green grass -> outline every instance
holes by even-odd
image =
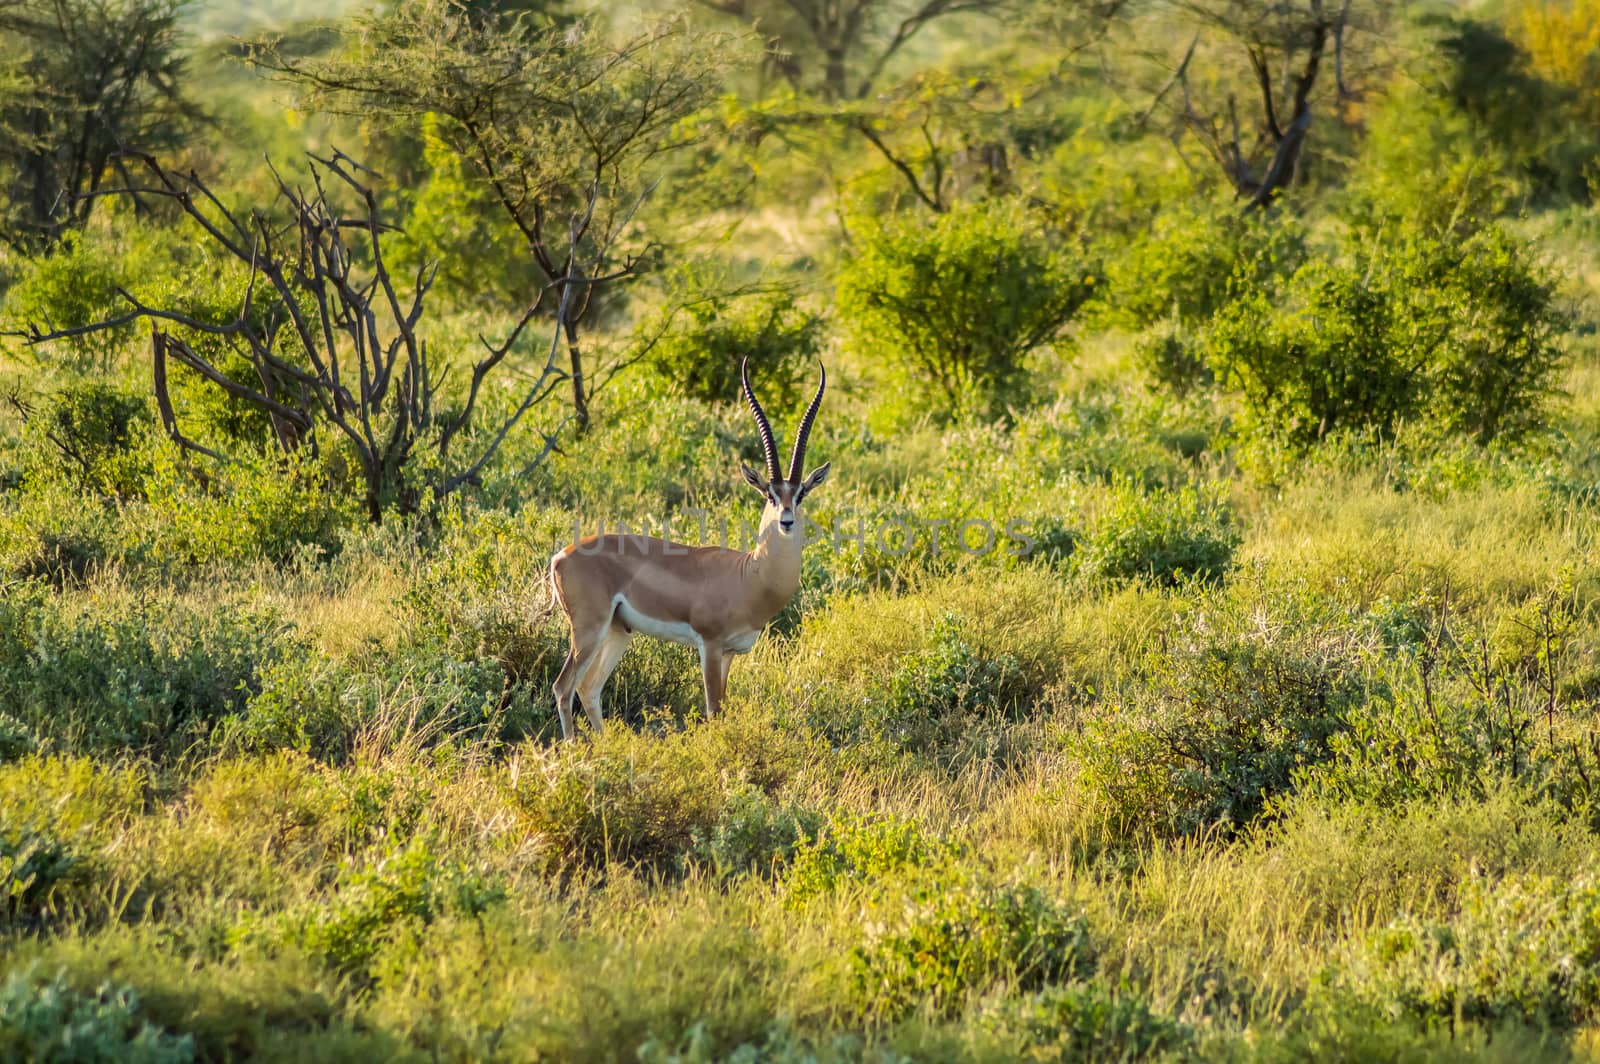
[[[549,694],[568,636],[542,585],[551,553],[598,523],[670,521],[676,535],[755,519],[757,503],[736,472],[761,446],[737,395],[694,399],[640,367],[594,397],[592,430],[525,474],[543,441],[524,425],[470,492],[372,528],[337,490],[351,474],[336,443],[292,467],[250,446],[199,478],[161,435],[137,338],[93,382],[16,352],[0,376],[43,409],[134,411],[86,465],[0,407],[0,1058],[27,1060],[538,1060],[674,1062],[1239,1060],[1560,1061],[1600,1057],[1600,496],[1600,375],[1592,205],[1538,210],[1506,223],[1554,267],[1567,320],[1559,400],[1529,438],[1479,447],[1426,422],[1291,442],[1255,421],[1226,380],[1154,380],[1150,353],[1173,355],[1231,290],[1213,275],[1271,234],[1218,246],[1231,218],[1155,139],[1121,143],[1120,106],[1095,89],[1024,102],[1040,147],[1013,154],[1019,188],[1107,265],[1070,330],[1024,358],[1032,399],[991,420],[948,418],[886,369],[878,337],[847,334],[828,300],[860,214],[905,208],[899,177],[857,144],[810,130],[760,173],[740,229],[706,252],[736,276],[793,280],[800,305],[817,313],[830,386],[809,450],[834,471],[806,508],[826,528],[875,530],[808,547],[801,591],[733,672],[723,714],[704,720],[698,663],[690,650],[639,639],[606,689],[606,730],[563,745]],[[252,78],[228,67],[229,161],[247,144],[383,146],[362,126],[287,115]],[[421,327],[459,389],[478,335],[501,336],[505,321],[484,306],[439,306]],[[1303,211],[1306,254],[1349,255],[1347,210],[1320,183],[1280,209]],[[1015,521],[1035,552],[932,550],[930,523]],[[658,307],[647,288],[601,312],[593,354],[613,358]],[[314,13],[297,1],[249,15],[236,4],[194,14],[206,36]],[[922,35],[902,63],[966,62],[958,34]],[[121,255],[145,254],[114,216],[86,236]],[[54,300],[79,292],[66,257],[49,270]],[[480,437],[516,398],[500,388],[484,399]],[[186,425],[229,412],[180,391]],[[905,552],[874,535],[895,520],[915,529]],[[800,412],[768,404],[785,443]]]
[[[270,671],[193,708],[187,739],[114,751],[84,728],[107,717],[99,695],[55,684],[56,701],[7,708],[27,739],[0,769],[13,876],[1,949],[28,1017],[100,1000],[100,1031],[202,1058],[424,1056],[525,1059],[1013,1059],[1019,1054],[1290,1059],[1305,1053],[1426,1059],[1558,1057],[1591,1045],[1600,951],[1581,886],[1598,853],[1587,789],[1590,678],[1600,663],[1589,511],[1554,491],[1536,464],[1474,468],[1468,485],[1418,489],[1415,470],[1461,459],[1399,447],[1378,454],[1330,452],[1275,486],[1244,473],[1206,472],[1239,532],[1236,558],[1220,577],[1114,577],[1099,565],[903,559],[891,574],[816,586],[796,622],[736,668],[726,715],[699,721],[694,662],[670,651],[637,653],[616,680],[611,725],[598,740],[551,746],[547,683],[563,634],[535,616],[538,573],[561,524],[554,512],[465,512],[424,543],[353,529],[329,559],[177,574],[134,561],[95,568],[65,587],[14,583],[6,601],[24,632],[97,632],[140,602],[151,648],[203,617],[220,632],[184,650],[198,676],[222,670],[257,615],[276,619],[248,660]],[[1569,586],[1555,743],[1529,701],[1523,753],[1484,760],[1450,789],[1395,797],[1350,753],[1234,734],[1197,776],[1198,711],[1288,695],[1186,671],[1231,646],[1273,648],[1247,669],[1340,668],[1329,725],[1336,736],[1394,701],[1430,612],[1447,592],[1463,645],[1482,632],[1529,692],[1539,680],[1514,627],[1537,595]],[[336,743],[261,729],[314,690],[327,691]],[[840,495],[878,506],[938,472],[925,464],[897,489],[840,463]],[[473,661],[495,679],[471,715],[451,671]],[[22,885],[22,836],[69,861]],[[1116,499],[1128,481],[1082,479],[1061,498]],[[52,675],[37,641],[11,666],[40,686]],[[1516,945],[1523,910],[1554,928],[1534,946]],[[999,508],[1016,488],[999,477],[966,502]],[[1454,943],[1411,966],[1397,940]],[[1053,415],[1108,401],[1098,385],[1053,407]],[[144,660],[117,640],[96,651],[113,667]],[[718,464],[696,459],[697,489],[717,497]],[[1216,794],[1248,796],[1268,778],[1267,801],[1216,805]],[[1132,391],[1110,399],[1117,420],[1144,402]],[[17,1011],[0,1037],[38,1038]],[[312,668],[274,674],[272,654]],[[1440,687],[1469,711],[1469,686]],[[961,453],[956,429],[932,453]],[[1090,536],[1102,502],[1079,511]]]

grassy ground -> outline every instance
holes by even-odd
[[[1594,366],[1577,364],[1567,431],[1540,454],[1490,458],[1439,447],[1331,448],[1287,478],[1240,470],[1240,455],[1193,449],[1162,427],[1182,415],[1119,376],[1109,353],[1087,356],[1061,400],[1005,433],[922,431],[871,443],[849,398],[827,408],[814,451],[837,469],[819,519],[850,512],[1002,515],[1020,504],[1073,530],[1077,547],[1053,561],[813,551],[801,603],[734,672],[728,712],[703,722],[694,661],[676,648],[638,646],[608,691],[610,727],[595,739],[556,745],[546,690],[565,637],[538,609],[543,561],[590,498],[646,508],[669,468],[553,469],[528,490],[548,504],[465,511],[423,547],[393,530],[343,534],[331,559],[168,566],[133,549],[48,584],[12,584],[0,615],[9,630],[7,760],[0,768],[0,866],[6,888],[0,1035],[23,1053],[69,1021],[84,1041],[147,1059],[430,1057],[593,1060],[1283,1058],[1562,1059],[1592,1050],[1600,917],[1589,779],[1600,780],[1589,699],[1600,682],[1592,509],[1569,490]],[[1153,520],[1184,543],[1227,555],[1222,580],[1128,578],[1117,563]],[[687,496],[740,515],[722,452],[693,453]],[[683,416],[639,408],[594,443],[619,454]],[[1211,503],[1141,509],[1128,478],[1154,478]],[[740,428],[734,407],[694,415]]]
[[[1082,222],[1100,288],[1061,344],[1029,362],[1039,393],[996,424],[942,424],[834,314],[834,274],[900,180],[853,141],[795,147],[762,175],[761,204],[715,252],[732,277],[796,280],[802,306],[827,317],[829,391],[809,450],[834,471],[806,508],[832,535],[808,548],[801,592],[734,672],[724,714],[703,720],[698,664],[689,650],[638,640],[606,691],[606,730],[563,745],[548,691],[567,645],[542,584],[550,555],[580,529],[671,520],[675,534],[756,518],[736,468],[759,447],[742,404],[686,399],[644,365],[595,398],[593,432],[526,476],[539,439],[519,431],[468,498],[375,528],[323,486],[335,475],[249,455],[197,482],[172,456],[149,409],[144,348],[107,363],[143,408],[123,442],[84,472],[47,437],[48,416],[0,422],[0,1060],[571,1060],[576,1061],[1551,1060],[1600,1058],[1600,550],[1595,445],[1600,438],[1600,280],[1592,208],[1550,211],[1507,224],[1555,265],[1568,322],[1561,399],[1548,427],[1483,448],[1416,424],[1297,447],[1244,427],[1239,396],[1202,384],[1181,395],[1153,386],[1142,346],[1184,299],[1204,304],[1216,233],[1243,240],[1233,205],[1205,207],[1164,142],[1103,142],[1106,101],[1089,95],[1062,112],[1067,132],[1026,188]],[[256,115],[280,159],[318,139],[235,67],[206,68],[241,129]],[[467,352],[505,323],[483,307],[425,318],[430,352]],[[1002,529],[995,551],[933,551],[928,522]],[[1310,243],[1367,256],[1333,206],[1303,222]],[[41,405],[69,377],[20,361],[2,368]],[[199,14],[207,38],[257,24],[237,4]],[[593,337],[598,354],[620,350],[643,297]],[[228,412],[179,382],[186,424]],[[903,551],[876,531],[898,521],[920,530]],[[485,399],[484,424],[516,400],[508,387]],[[1005,550],[1010,521],[1032,549]],[[784,436],[800,411],[771,409]]]

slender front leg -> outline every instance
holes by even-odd
[[[701,643],[700,652],[706,701],[707,720],[714,718],[719,710],[724,691],[727,654],[719,645]]]

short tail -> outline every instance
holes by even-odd
[[[556,562],[562,556],[559,552],[552,556],[550,564],[545,573],[543,583],[547,593],[547,598],[542,607],[537,610],[532,619],[537,624],[541,623],[549,617],[561,603],[556,582],[555,569]]]

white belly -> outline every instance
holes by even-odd
[[[634,632],[673,642],[700,648],[702,644],[700,636],[686,623],[661,621],[641,613],[633,608],[623,596],[617,595],[614,600],[617,617]]]
[[[737,654],[748,654],[761,635],[761,629],[745,633],[739,633],[727,638],[724,644],[725,651]]]

